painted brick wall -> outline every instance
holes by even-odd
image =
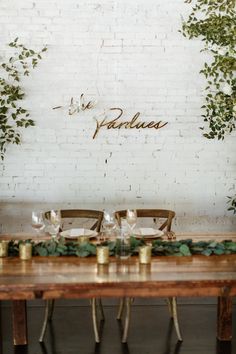
[[[39,49],[46,44],[48,51],[36,70],[23,82],[27,93],[25,103],[37,125],[23,132],[23,145],[10,147],[0,171],[0,191],[2,223],[11,215],[10,224],[16,215],[25,214],[26,220],[33,204],[41,203],[42,208],[56,205],[101,207],[111,206],[115,208],[129,206],[162,207],[176,210],[178,217],[176,227],[209,230],[214,228],[228,230],[235,228],[235,220],[226,210],[226,196],[235,193],[235,157],[236,148],[233,135],[223,142],[209,141],[202,137],[199,128],[202,124],[201,109],[204,80],[198,73],[206,57],[199,53],[202,44],[196,40],[188,41],[178,31],[181,26],[181,15],[186,15],[191,8],[181,0],[121,0],[117,1],[99,0],[34,0],[2,0],[0,4],[0,40],[2,57],[11,53],[5,45],[18,36],[28,47]],[[104,109],[121,106],[124,110],[124,119],[130,119],[139,110],[142,120],[168,121],[168,125],[160,130],[148,129],[136,130],[101,130],[96,139],[92,140],[95,127],[94,117],[98,116]],[[77,98],[84,92],[88,98],[99,100],[95,109],[69,117],[66,110],[51,110],[55,106],[68,104],[71,97]],[[15,213],[11,204],[15,202]]]

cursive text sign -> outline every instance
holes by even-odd
[[[72,97],[69,105],[64,107],[63,106],[59,106],[53,107],[53,110],[64,108],[67,108],[68,106],[68,114],[71,115],[75,114],[76,113],[94,108],[96,104],[96,101],[88,101],[86,104],[83,92],[80,96],[79,101],[74,101],[74,98]]]
[[[112,108],[109,110],[113,111],[117,111],[118,115],[114,118],[109,120],[106,116],[103,120],[99,121],[96,118],[96,123],[97,125],[93,137],[94,140],[101,128],[112,129],[119,129],[123,128],[128,129],[143,129],[147,128],[160,129],[167,125],[168,123],[169,122],[154,121],[144,122],[139,120],[140,114],[140,112],[137,112],[133,117],[133,118],[127,121],[121,121],[120,118],[121,118],[123,114],[123,110],[120,108]]]

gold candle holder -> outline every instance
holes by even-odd
[[[79,236],[77,239],[78,243],[81,244],[85,243],[89,243],[90,237],[89,236],[81,235],[83,236]]]
[[[151,254],[152,246],[150,245],[144,245],[139,248],[139,260],[140,264],[150,264],[151,262]]]
[[[107,246],[97,246],[96,252],[97,256],[97,263],[100,264],[108,264],[109,262],[109,247]]]
[[[32,258],[32,244],[30,243],[21,243],[19,246],[19,256],[21,260],[28,260]]]
[[[8,255],[8,241],[3,241],[5,240],[1,241],[0,242],[0,257],[7,257]]]

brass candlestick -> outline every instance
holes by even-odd
[[[96,252],[97,256],[97,263],[100,264],[108,264],[109,262],[109,247],[107,246],[97,246]]]
[[[8,255],[8,241],[0,241],[0,257],[7,257]]]
[[[19,245],[19,256],[21,260],[28,260],[32,258],[32,244],[30,243],[23,243]]]
[[[151,263],[151,254],[152,246],[150,245],[144,245],[139,248],[139,260],[140,264],[147,264]]]

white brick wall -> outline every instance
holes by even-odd
[[[23,131],[23,145],[9,147],[5,161],[1,166],[0,190],[2,223],[20,228],[16,215],[24,213],[27,221],[33,203],[41,203],[41,207],[47,208],[57,203],[68,207],[70,202],[79,207],[85,206],[103,208],[109,205],[115,208],[129,206],[162,207],[176,210],[178,217],[176,226],[180,229],[232,230],[236,223],[226,209],[226,196],[235,193],[235,147],[233,135],[223,142],[209,141],[202,137],[199,128],[202,124],[200,107],[202,103],[201,93],[205,83],[199,72],[205,58],[199,51],[201,47],[200,41],[185,39],[178,31],[181,26],[181,15],[186,15],[191,8],[181,0],[121,0],[117,1],[67,0],[9,0],[0,2],[0,39],[2,55],[10,53],[5,44],[18,36],[27,46],[38,49],[47,44],[48,51],[33,74],[24,80],[27,96],[25,103],[36,123],[36,127]],[[129,119],[139,110],[142,120],[160,120],[170,122],[167,126],[159,131],[151,130],[101,130],[96,139],[92,140],[95,127],[93,116],[108,108],[118,106],[124,108],[124,119]],[[83,92],[91,99],[98,99],[97,108],[69,118],[65,110],[51,110],[55,106],[68,103],[71,97],[78,97]],[[15,205],[16,211],[9,212],[13,202],[23,203]]]

